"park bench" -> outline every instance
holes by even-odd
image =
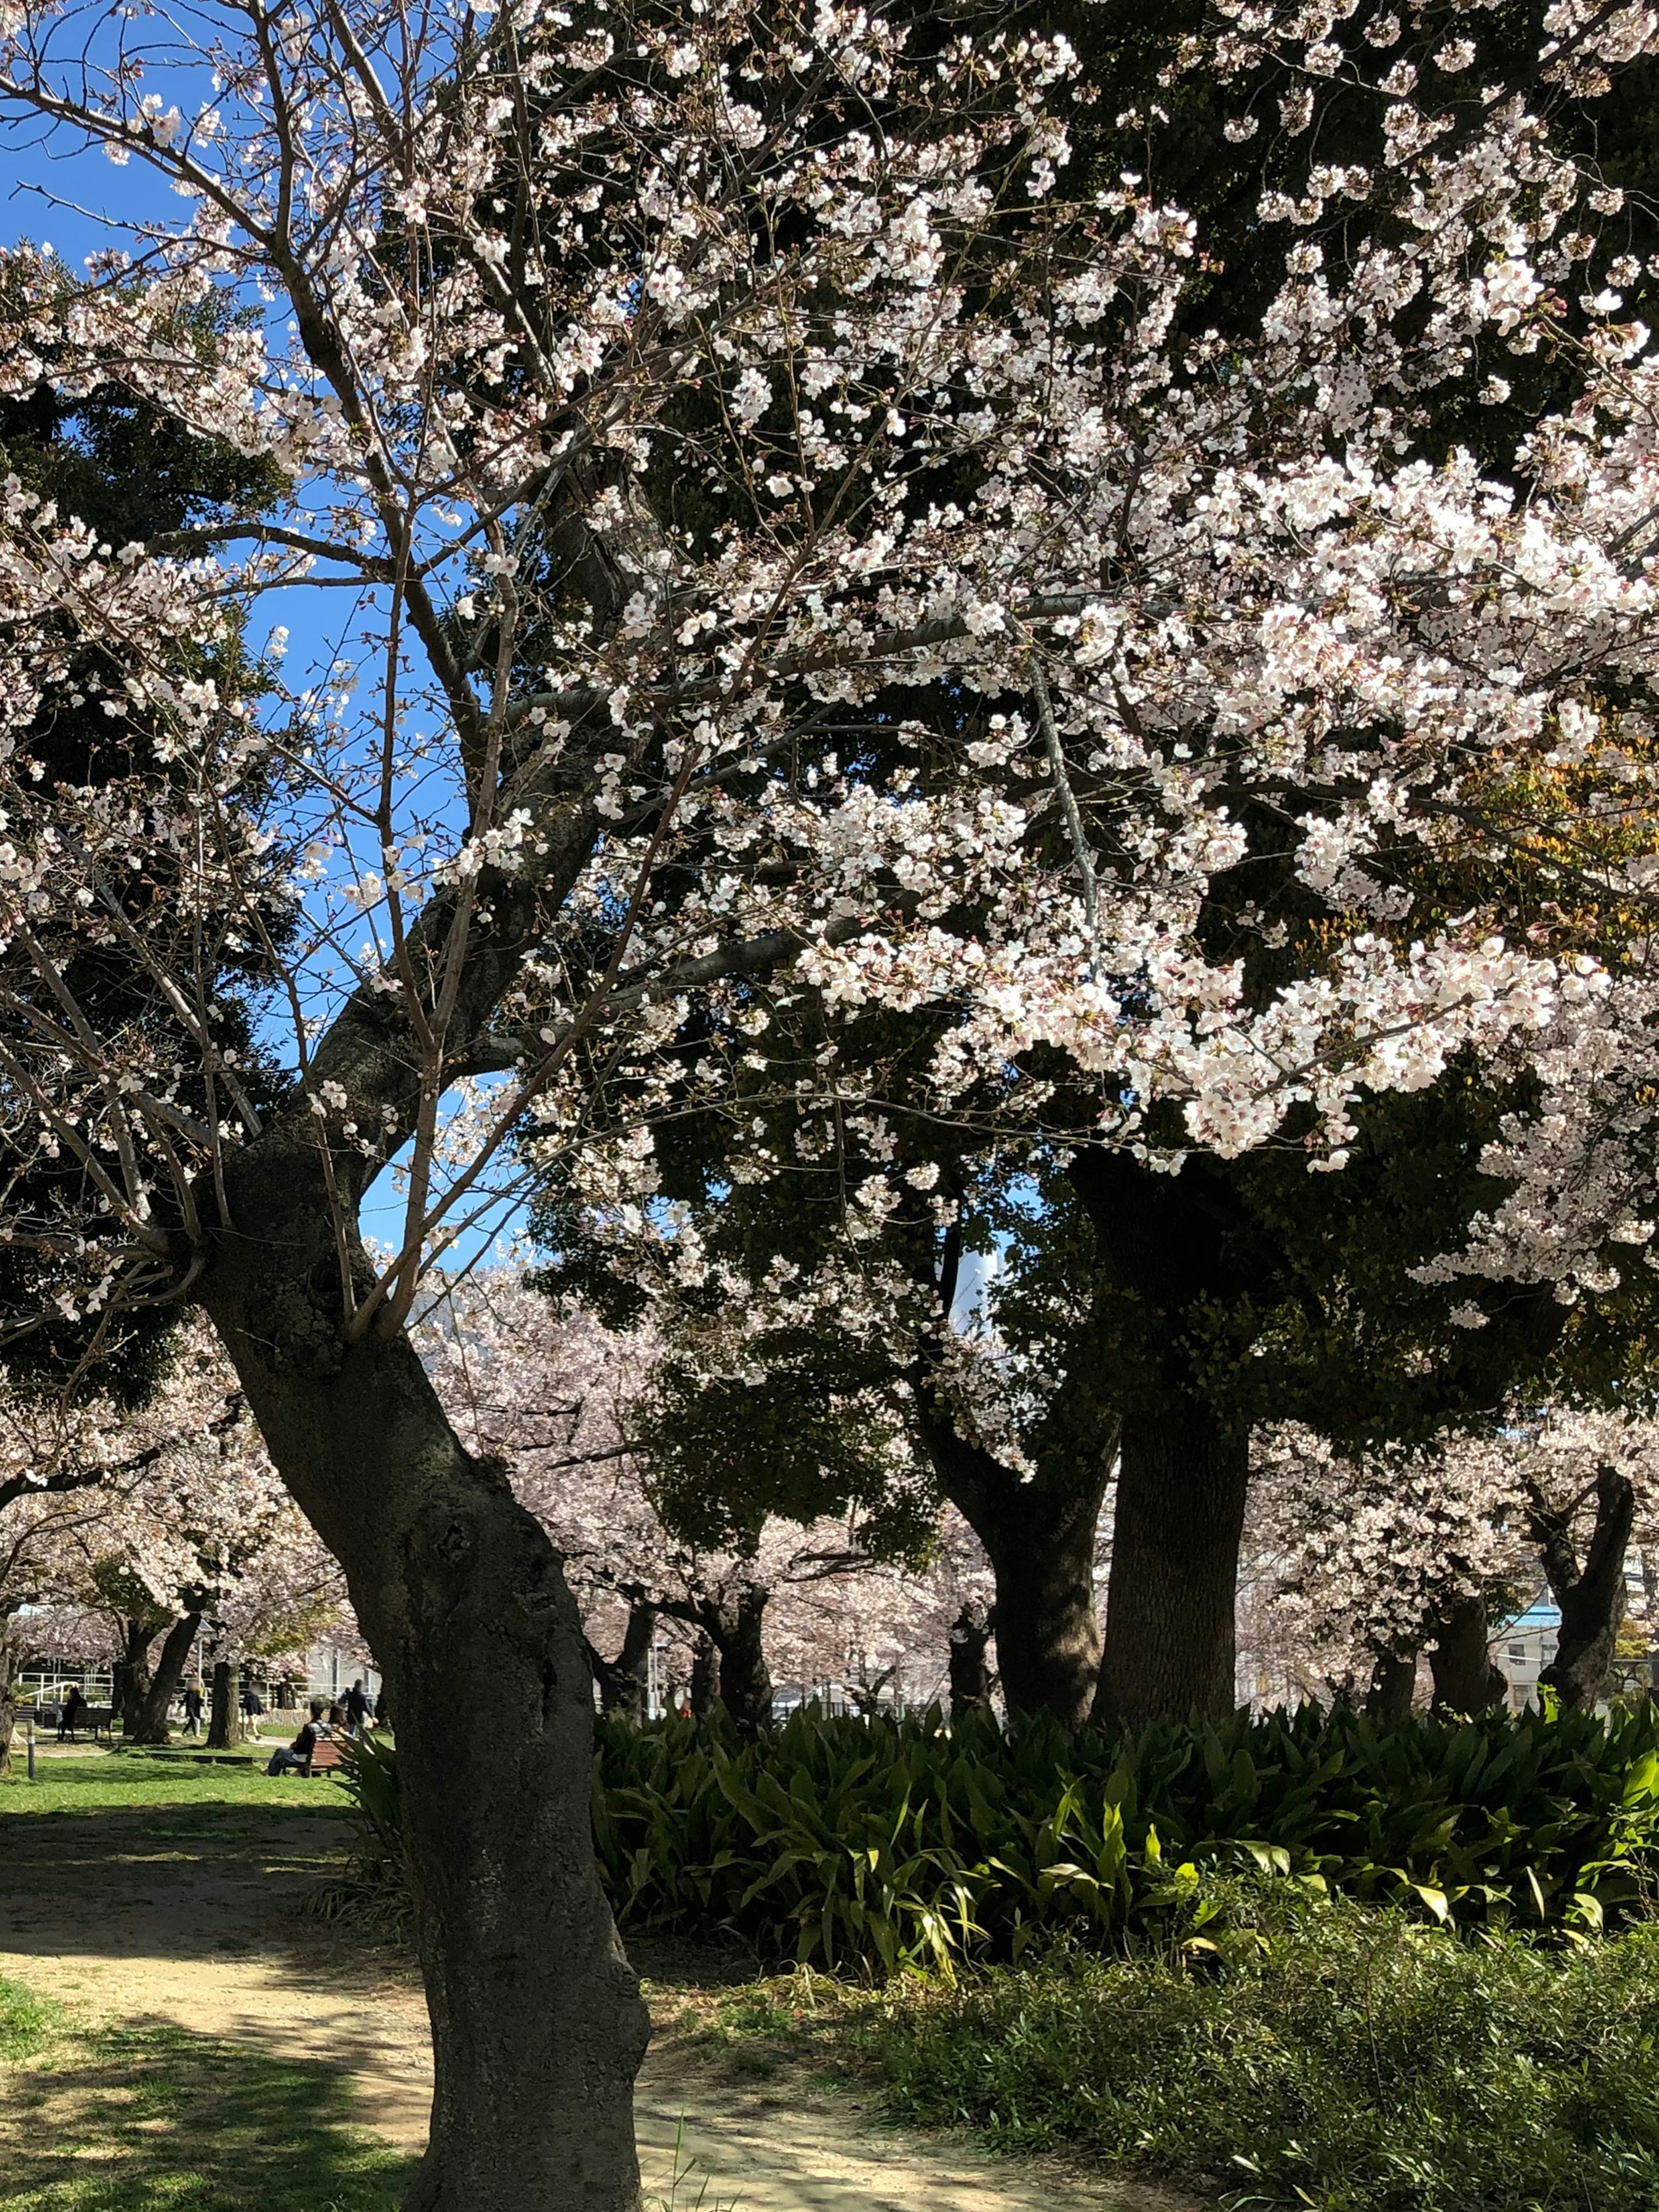
[[[302,1774],[307,1777],[339,1769],[344,1764],[341,1747],[337,1741],[324,1738],[314,1744],[311,1755],[301,1770]]]
[[[100,1734],[109,1735],[112,1715],[111,1707],[88,1705],[82,1707],[76,1713],[70,1740],[83,1729],[90,1732],[94,1740]],[[39,1735],[55,1735],[59,1724],[61,1708],[56,1705],[45,1705],[33,1709],[22,1708],[16,1716],[21,1723],[33,1717]]]

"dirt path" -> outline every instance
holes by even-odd
[[[294,1810],[218,1805],[150,1814],[52,1814],[0,1825],[0,1974],[68,2002],[82,2025],[164,2021],[202,2036],[245,2043],[270,2057],[309,2060],[349,2075],[361,2124],[399,2147],[417,2151],[425,2141],[431,2060],[422,2004],[414,1978],[299,1913],[299,1901],[343,1848],[343,1824],[297,1802]],[[1132,2187],[1097,2187],[950,2144],[936,2147],[880,2125],[858,2100],[781,2070],[746,2081],[668,2042],[654,2045],[641,2076],[636,2109],[647,2191],[684,2211],[744,2212],[1188,2212],[1174,2199]]]

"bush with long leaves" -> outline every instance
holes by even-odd
[[[1066,1733],[1044,1719],[1006,1730],[990,1719],[830,1717],[809,1708],[762,1740],[744,1740],[726,1719],[666,1719],[639,1730],[602,1719],[595,1760],[594,1826],[605,1882],[623,1926],[739,1936],[759,1952],[878,1976],[909,1966],[948,1973],[963,1959],[1019,1959],[1036,1938],[1063,1935],[1105,1949],[1133,1945],[1194,1923],[1194,1897],[1210,1875],[1249,1866],[1364,1899],[1407,1904],[1455,1927],[1496,1923],[1583,1936],[1629,1916],[1659,1865],[1659,1718],[1648,1707],[1603,1719],[1580,1713],[1501,1715],[1382,1729],[1358,1713],[1309,1707],[1206,1725],[1161,1723],[1126,1737]],[[396,1870],[394,1764],[381,1752],[359,1810],[386,1869]]]

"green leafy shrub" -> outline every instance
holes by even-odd
[[[388,1741],[368,1733],[343,1742],[340,1781],[352,1801],[355,1841],[342,1874],[313,1889],[307,1900],[310,1910],[324,1919],[350,1921],[380,1941],[406,1942],[412,1924],[412,1905],[402,1832],[400,1791],[395,1747]]]
[[[594,1830],[604,1878],[624,1926],[737,1932],[762,1953],[878,1976],[908,1966],[950,1973],[963,1959],[1022,1959],[1033,1940],[1065,1936],[1103,1949],[1160,1939],[1218,1873],[1249,1866],[1462,1926],[1596,1929],[1639,1901],[1659,1838],[1659,1724],[1646,1707],[1603,1722],[1586,1714],[1527,1715],[1381,1729],[1358,1714],[1310,1708],[1203,1726],[1159,1724],[1127,1737],[1067,1734],[1045,1720],[1004,1731],[988,1717],[947,1728],[938,1716],[866,1721],[805,1711],[761,1741],[742,1739],[724,1718],[660,1721],[642,1729],[601,1720],[595,1759]],[[377,1747],[351,1769],[362,1832],[357,1876],[395,1890],[402,1878],[393,1753]]]
[[[1004,2149],[1068,2149],[1224,2185],[1231,2206],[1293,2205],[1312,2212],[1649,2212],[1659,2200],[1659,2113],[1651,2080],[1659,2034],[1659,1931],[1642,1926],[1613,1942],[1551,1950],[1494,1932],[1468,1942],[1393,1909],[1363,1910],[1341,1899],[1255,1911],[1235,1897],[1228,1936],[1195,1955],[1179,1941],[1133,1959],[1105,1960],[1063,1948],[1024,1968],[973,1972],[954,1985],[908,1983],[859,2016],[857,2036],[883,2069],[895,2114],[928,2124],[969,2124]]]
[[[1382,1729],[1357,1713],[1307,1709],[1203,1726],[1159,1724],[1124,1738],[1067,1734],[1043,1720],[1005,1731],[988,1718],[946,1729],[937,1716],[872,1722],[800,1712],[769,1739],[745,1742],[726,1723],[668,1720],[638,1731],[602,1722],[596,1763],[595,1832],[605,1879],[623,1924],[734,1929],[763,1953],[881,1973],[906,1964],[948,1971],[960,1957],[1020,1959],[1034,1937],[1064,1934],[1102,1948],[1158,1936],[1211,1873],[1247,1864],[1462,1924],[1598,1927],[1639,1898],[1659,1826],[1659,1728],[1646,1708],[1604,1723],[1585,1714],[1502,1716]]]

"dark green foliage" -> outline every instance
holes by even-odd
[[[1598,1929],[1634,1909],[1659,1851],[1659,1719],[1647,1708],[1604,1722],[1584,1713],[1420,1721],[1387,1731],[1355,1712],[1309,1708],[1199,1728],[1162,1723],[1125,1739],[1066,1732],[1042,1719],[1006,1733],[994,1722],[830,1718],[810,1708],[760,1741],[742,1740],[726,1718],[599,1724],[593,1820],[602,1871],[623,1927],[739,1934],[761,1952],[879,1976],[902,1964],[952,1971],[959,1960],[1020,1957],[1035,1939],[1069,1936],[1093,1946],[1136,1945],[1221,1913],[1209,1900],[1214,1876],[1250,1866],[1470,1929]],[[366,1834],[357,1866],[394,1885],[400,1880],[394,1754],[380,1747],[349,1776]]]
[[[1292,1903],[1237,1899],[1232,1941],[1122,1962],[1063,1953],[1028,1969],[977,1975],[956,1989],[909,1987],[865,2018],[859,2034],[884,2069],[895,2113],[929,2124],[969,2124],[1006,2149],[1067,2148],[1186,2176],[1224,2177],[1228,2206],[1291,2205],[1318,2212],[1648,2212],[1659,2197],[1659,2111],[1651,2087],[1659,2027],[1659,1932],[1646,1926],[1614,1942],[1554,1954],[1509,1936],[1469,1945],[1390,1911],[1362,1911],[1341,1901]]]
[[[337,1778],[353,1802],[354,1844],[343,1869],[309,1893],[307,1908],[325,1920],[349,1922],[380,1941],[407,1942],[412,1926],[412,1905],[403,1838],[400,1790],[395,1751],[390,1741],[368,1734],[343,1745],[344,1760]]]
[[[948,1967],[957,1956],[1018,1958],[1038,1934],[1110,1944],[1163,1932],[1212,1871],[1252,1863],[1378,1901],[1403,1900],[1462,1924],[1600,1924],[1639,1895],[1648,1853],[1659,1845],[1659,1723],[1645,1710],[1605,1723],[1585,1714],[1430,1721],[1385,1731],[1358,1713],[1307,1708],[1201,1728],[1162,1723],[1121,1741],[1035,1720],[1008,1734],[988,1720],[943,1728],[938,1717],[868,1722],[799,1713],[767,1741],[744,1745],[724,1723],[668,1720],[639,1732],[601,1723],[594,1817],[602,1865],[623,1924],[735,1929],[763,1952],[881,1973],[902,1962]]]

